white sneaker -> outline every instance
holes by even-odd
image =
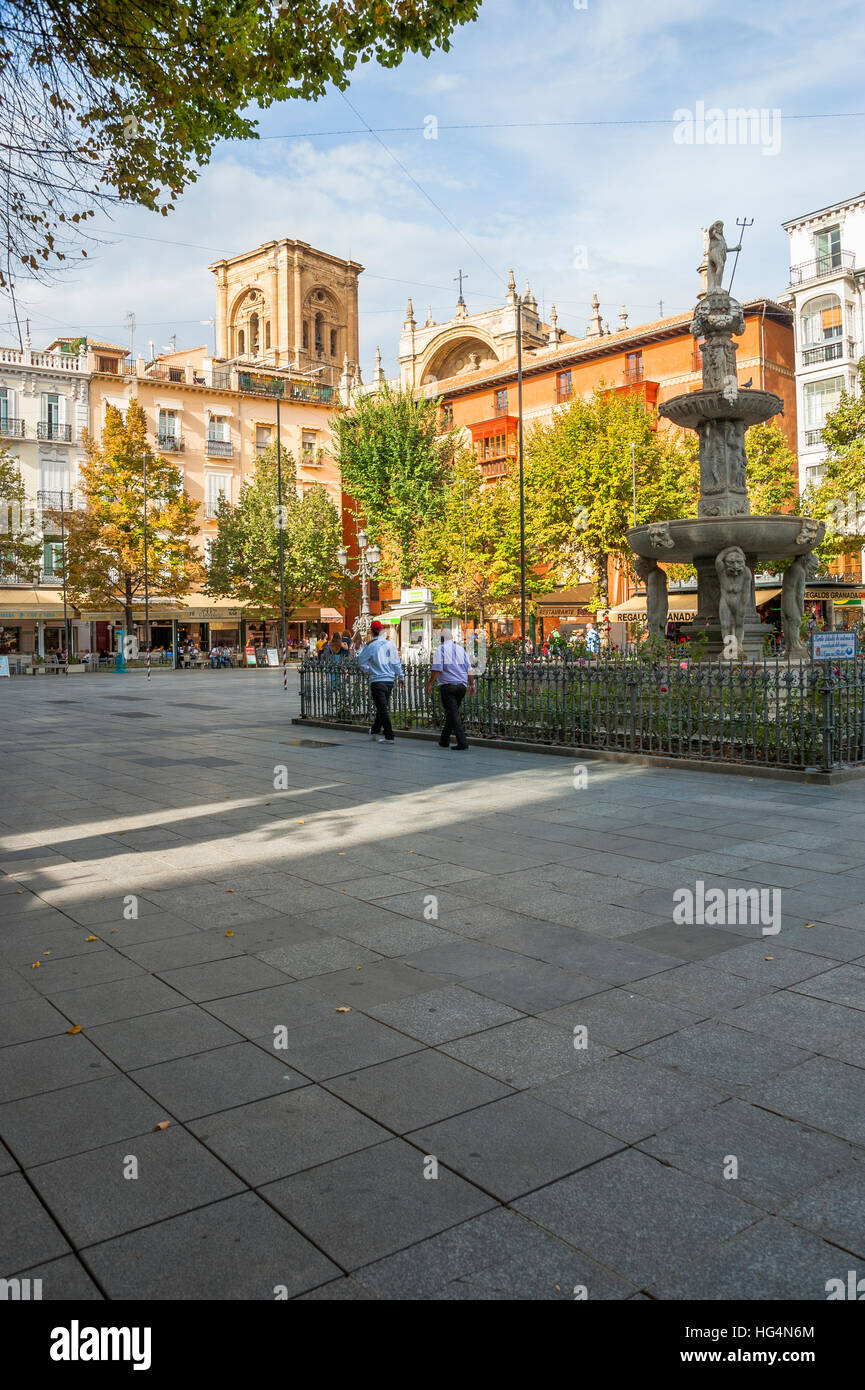
[[[377,735],[376,738],[378,743],[384,743],[388,741],[383,735]]]

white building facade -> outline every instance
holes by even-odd
[[[778,299],[793,310],[795,328],[799,474],[800,489],[821,479],[826,452],[821,431],[827,417],[838,405],[842,390],[852,393],[858,388],[857,363],[865,353],[865,192],[844,201],[783,223],[790,240],[790,285],[786,295]]]

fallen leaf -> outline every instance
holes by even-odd
[[[67,1034],[74,1035],[82,1032],[82,1025],[74,1025],[67,1030],[66,1029]]]
[[[229,930],[225,932],[225,937],[230,938],[234,936],[234,932],[230,930]]]
[[[341,1006],[337,1007],[336,1012],[343,1013],[347,1013],[352,1011],[350,1006]]]
[[[112,933],[110,934],[117,934],[119,930],[120,929],[112,929]]]
[[[296,824],[297,823],[299,824],[303,824],[306,822],[303,820],[297,820]]]
[[[165,1120],[157,1123],[154,1127],[154,1131],[160,1131],[164,1130],[168,1128],[171,1122],[169,1120]]]
[[[228,887],[225,891],[228,893],[232,893],[236,890],[233,890],[229,888]]]
[[[47,950],[43,952],[43,956],[48,956],[52,954],[52,950]]]
[[[85,938],[85,941],[92,942],[100,939],[96,936],[92,935]]]
[[[24,891],[25,890],[16,890],[17,894],[19,895],[23,895]]]
[[[37,960],[37,961],[32,964],[31,968],[36,969],[36,968],[40,968],[41,962]]]
[[[764,960],[769,961],[773,961],[776,959],[772,956],[768,956],[764,958]]]
[[[805,929],[809,929],[814,927],[816,925],[813,923],[806,923],[808,924],[804,924]]]

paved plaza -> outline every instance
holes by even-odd
[[[209,672],[5,680],[0,689],[0,1276],[41,1278],[43,1299],[681,1299],[826,1300],[826,1282],[865,1264],[865,781],[832,788],[587,761],[585,778],[570,758],[477,748],[456,757],[425,741],[379,746],[360,734],[297,727],[297,674],[286,697],[279,672]],[[782,912],[777,935],[750,921],[675,922],[674,892],[758,888]]]

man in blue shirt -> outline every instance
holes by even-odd
[[[431,693],[432,685],[436,681],[445,717],[439,744],[442,748],[449,748],[451,733],[456,737],[456,743],[452,751],[467,751],[469,747],[460,712],[460,706],[467,690],[469,694],[474,695],[474,679],[466,651],[460,644],[455,642],[451,630],[443,629],[438,649],[433,653],[430,678],[427,684],[427,693]]]
[[[375,721],[370,729],[370,736],[382,743],[394,744],[395,738],[389,714],[388,702],[397,676],[401,686],[405,684],[403,670],[396,647],[383,632],[383,624],[375,619],[369,628],[373,639],[358,652],[357,663],[368,677],[370,694],[376,709]]]

